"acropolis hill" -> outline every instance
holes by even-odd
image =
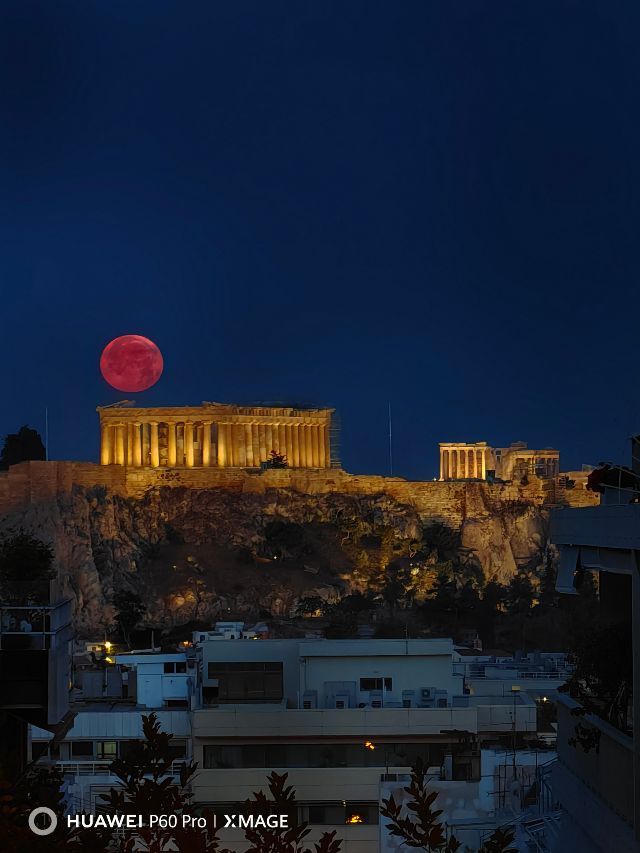
[[[599,496],[585,489],[585,478],[573,474],[570,481],[558,474],[557,451],[531,451],[520,443],[498,452],[485,445],[441,444],[441,481],[412,482],[396,477],[348,474],[339,467],[331,410],[204,404],[200,407],[143,409],[111,407],[99,409],[101,432],[101,464],[82,462],[24,462],[0,474],[0,532],[24,528],[52,542],[67,591],[76,599],[79,624],[92,631],[104,620],[113,589],[138,584],[149,554],[154,553],[154,573],[146,588],[153,615],[160,620],[188,621],[189,613],[172,575],[161,582],[167,561],[179,561],[179,547],[198,554],[211,588],[210,613],[223,606],[240,612],[258,600],[273,613],[287,613],[293,601],[311,587],[331,587],[337,574],[347,582],[354,558],[347,545],[356,521],[363,534],[391,530],[400,543],[419,538],[424,527],[441,523],[462,532],[462,546],[473,551],[487,578],[508,579],[521,564],[546,547],[548,510],[552,506],[597,504]],[[264,585],[245,601],[242,591],[230,591],[234,574],[224,575],[239,553],[261,555],[270,522],[277,521],[314,531],[303,565],[317,572],[296,574],[294,581],[256,567],[254,574]],[[518,476],[509,481],[492,476],[495,459]],[[287,457],[288,467],[266,467],[272,451]]]

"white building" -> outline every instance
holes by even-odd
[[[555,790],[566,812],[557,851],[579,850],[583,853],[631,853],[640,849],[640,738],[629,736],[594,714],[587,714],[571,698],[560,696],[558,708],[558,762],[555,772]],[[632,470],[613,467],[594,474],[601,480],[602,506],[557,510],[552,517],[552,539],[560,548],[560,566],[557,587],[560,592],[576,593],[575,585],[585,571],[598,572],[601,608],[615,608],[616,613],[630,616],[633,633],[633,681],[637,683],[633,696],[633,718],[640,721],[640,521],[640,458],[635,458]],[[598,749],[584,750],[568,743],[580,722],[599,737]]]
[[[463,674],[454,670],[454,649],[451,640],[268,640],[246,641],[213,639],[200,642],[190,653],[117,655],[112,677],[82,678],[87,694],[77,694],[75,724],[50,758],[64,770],[69,811],[98,809],[101,795],[118,781],[110,775],[109,766],[114,757],[125,756],[132,742],[142,737],[142,715],[156,709],[163,729],[173,733],[176,763],[187,756],[199,765],[192,786],[194,804],[236,814],[257,789],[265,788],[269,772],[287,773],[297,795],[299,818],[312,824],[310,843],[326,830],[337,829],[345,853],[361,853],[379,848],[379,798],[389,784],[421,758],[440,782],[475,801],[482,778],[483,746],[514,748],[536,734],[536,703],[524,692],[465,694]],[[247,848],[242,834],[224,831],[223,843],[238,852]],[[47,747],[50,735],[35,728],[32,735],[34,753]],[[496,814],[483,812],[483,826],[495,824]]]
[[[566,682],[573,670],[565,653],[533,652],[526,655],[498,657],[479,653],[470,655],[466,649],[463,654],[457,650],[454,654],[454,673],[463,678],[464,687],[471,695],[508,696],[515,686],[535,700],[556,700],[558,688]]]
[[[73,725],[60,743],[52,745],[52,733],[37,727],[31,727],[30,739],[32,755],[55,764],[64,774],[67,811],[72,814],[82,810],[91,812],[100,808],[100,797],[119,781],[110,772],[110,765],[116,758],[125,757],[129,748],[143,737],[142,718],[153,710],[157,713],[162,729],[173,734],[171,749],[174,754],[176,772],[181,763],[191,755],[191,710],[195,693],[195,666],[184,653],[170,654],[136,654],[115,656],[115,666],[83,671],[74,693],[74,708],[76,712]]]
[[[296,790],[301,818],[312,823],[312,841],[324,830],[338,829],[345,853],[360,853],[377,849],[379,837],[378,813],[382,782],[406,772],[419,756],[439,776],[458,781],[479,781],[481,743],[536,734],[536,705],[524,692],[500,697],[463,695],[461,678],[453,672],[453,646],[450,640],[271,640],[249,643],[213,642],[200,645],[202,708],[193,713],[193,756],[199,767],[193,786],[195,803],[228,811],[265,785],[269,771],[286,772]],[[237,850],[246,849],[240,838],[225,833],[223,843]]]

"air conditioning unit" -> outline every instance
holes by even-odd
[[[420,696],[422,701],[429,701],[433,700],[435,695],[436,689],[432,687],[424,687],[420,689]]]
[[[412,690],[402,690],[402,708],[411,708],[415,703],[415,692]]]
[[[306,710],[317,709],[318,706],[317,691],[315,690],[304,691],[302,702],[302,708]]]
[[[369,692],[370,704],[371,708],[383,708],[383,696],[382,691],[378,690],[374,690]]]
[[[349,694],[335,694],[335,709],[349,709]]]

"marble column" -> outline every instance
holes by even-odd
[[[203,424],[202,453],[202,465],[208,468],[211,464],[211,435],[212,421],[205,421]]]
[[[244,433],[245,454],[246,464],[247,467],[255,467],[254,458],[254,451],[252,429],[251,424],[244,423],[241,427]]]
[[[175,467],[177,463],[177,445],[176,424],[170,421],[167,425],[167,462],[168,466]]]
[[[126,461],[128,466],[132,466],[133,462],[133,422],[127,422],[126,427]]]
[[[259,426],[256,422],[251,425],[251,439],[253,454],[253,466],[256,468],[260,466],[260,441]]]
[[[159,455],[159,444],[158,421],[150,421],[150,463],[152,467],[159,467],[160,462]]]
[[[486,480],[486,469],[487,455],[487,451],[483,449],[481,460],[481,476],[483,480]]]
[[[217,457],[217,463],[219,467],[226,467],[227,461],[226,425],[219,422],[218,427]]]
[[[234,449],[235,447],[234,457],[236,466],[246,467],[247,463],[247,459],[245,441],[245,433],[244,424],[236,424],[234,427],[235,436]]]
[[[317,468],[320,467],[319,441],[318,428],[316,425],[312,425],[310,428],[312,443],[312,459],[313,467]]]
[[[116,448],[115,461],[117,465],[125,465],[125,427],[124,423],[116,424]]]
[[[306,467],[313,467],[313,446],[312,431],[312,427],[305,424],[306,455]]]
[[[297,428],[298,434],[298,467],[306,467],[306,428],[304,424],[299,424]]]
[[[142,467],[142,454],[141,433],[140,435],[141,426],[140,422],[135,421],[132,425],[132,432],[133,444],[132,453],[133,465],[136,467]]]
[[[111,428],[109,424],[103,422],[101,425],[101,465],[109,465],[111,461],[111,433],[110,435]]]
[[[318,463],[320,468],[327,468],[326,459],[325,427],[324,425],[319,425],[317,428],[319,458]]]
[[[193,434],[194,424],[191,422],[186,422],[184,428],[185,459],[185,463],[187,467],[194,467],[194,445]]]
[[[293,434],[292,436],[293,427],[290,423],[285,426],[285,441],[287,461],[290,467],[293,465]]]
[[[261,423],[258,426],[259,448],[259,463],[268,460],[267,438],[266,434],[265,425]]]
[[[327,423],[324,427],[324,434],[323,432],[325,447],[325,467],[330,468],[331,466],[331,454],[330,433],[329,424]]]
[[[291,457],[289,461],[292,467],[300,467],[300,429],[298,424],[292,424],[291,428],[292,446]]]

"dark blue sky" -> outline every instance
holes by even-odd
[[[138,332],[156,340],[165,355],[165,374],[155,389],[135,396],[140,405],[218,401],[291,400],[334,406],[342,413],[344,465],[356,472],[387,472],[387,401],[393,403],[396,473],[413,478],[436,474],[439,440],[528,441],[531,446],[559,446],[565,468],[609,458],[627,459],[626,437],[640,428],[638,244],[640,171],[638,6],[597,2],[313,2],[115,2],[16,1],[3,3],[0,18],[1,61],[0,208],[1,243],[0,434],[27,422],[41,429],[48,404],[52,457],[98,459],[97,406],[126,396],[108,389],[97,370],[101,348],[115,335]]]

